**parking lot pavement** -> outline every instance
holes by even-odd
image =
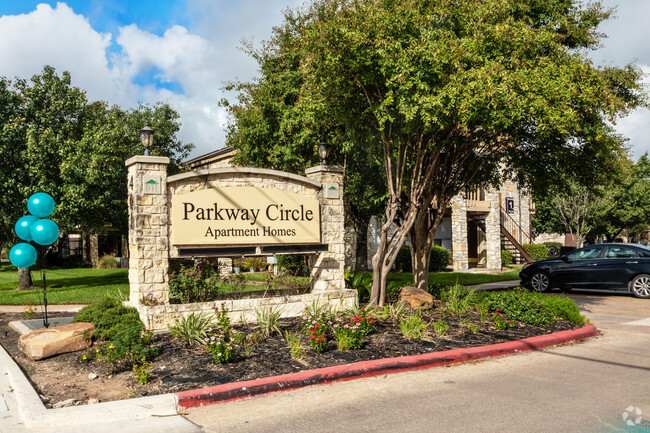
[[[636,298],[628,293],[585,291],[572,291],[566,294],[576,302],[585,316],[597,325],[600,330],[614,329],[631,331],[643,333],[650,333],[650,300]]]

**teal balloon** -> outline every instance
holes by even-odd
[[[35,216],[31,215],[27,215],[22,217],[16,222],[15,227],[15,231],[17,236],[22,240],[29,241],[33,240],[31,233],[31,227],[35,222],[39,220],[39,218]]]
[[[35,242],[40,245],[49,245],[55,242],[58,238],[59,234],[59,230],[58,226],[54,221],[47,219],[39,219],[38,221],[31,225],[31,235],[34,241]]]
[[[40,218],[44,218],[50,215],[54,211],[55,207],[55,203],[53,198],[47,193],[40,192],[32,195],[28,200],[27,206],[29,211],[31,214]]]
[[[33,265],[36,261],[37,257],[37,253],[35,248],[31,245],[26,243],[20,243],[11,248],[9,256],[10,260],[13,265],[19,268],[28,268]]]

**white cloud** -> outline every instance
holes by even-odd
[[[75,14],[67,5],[59,3],[55,9],[46,4],[39,4],[34,12],[27,14],[0,17],[0,56],[3,60],[0,64],[0,74],[8,78],[28,78],[41,72],[44,65],[51,65],[59,71],[67,70],[71,73],[75,85],[86,90],[99,87],[96,82],[110,83],[108,87],[115,87],[105,53],[110,43],[111,35],[99,33],[92,29],[88,21],[83,16]]]
[[[167,102],[179,112],[182,126],[179,136],[183,141],[192,142],[197,146],[194,156],[213,150],[224,143],[223,114],[217,108],[221,83],[226,77],[219,78],[218,55],[210,42],[180,26],[172,26],[161,37],[144,31],[133,25],[122,27],[116,39],[119,51],[109,54],[113,35],[96,32],[85,17],[76,13],[64,3],[58,3],[56,9],[41,3],[32,13],[0,17],[0,75],[10,78],[28,78],[42,72],[44,65],[52,65],[58,72],[69,71],[72,77],[72,84],[86,91],[90,100],[102,100],[128,108],[136,106],[139,101],[152,104],[158,101]],[[175,82],[183,88],[184,95],[151,85],[135,85],[132,80],[140,74],[146,74],[156,67],[156,79],[164,83]]]

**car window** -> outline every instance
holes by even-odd
[[[639,250],[638,252],[638,256],[641,257],[650,257],[650,251]]]
[[[631,258],[635,257],[636,253],[635,249],[629,247],[621,246],[610,246],[607,250],[605,257],[608,258]]]
[[[599,257],[602,249],[602,247],[598,246],[589,247],[574,251],[567,254],[567,258],[571,260],[579,260],[594,259]]]

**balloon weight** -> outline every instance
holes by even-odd
[[[27,206],[29,211],[31,214],[40,218],[44,218],[50,215],[54,211],[55,207],[55,203],[52,197],[46,193],[40,192],[32,195],[28,200]]]
[[[31,215],[27,215],[22,217],[16,222],[15,227],[15,231],[17,236],[22,239],[26,241],[32,241],[31,231],[31,227],[37,220],[38,222],[38,217]]]
[[[37,254],[36,249],[32,245],[25,243],[19,243],[12,248],[9,255],[11,263],[15,266],[19,268],[27,268],[31,266],[36,262]]]
[[[59,229],[56,223],[48,219],[41,219],[32,224],[31,231],[31,235],[34,241],[40,245],[49,245],[53,243],[58,239],[59,233]]]

